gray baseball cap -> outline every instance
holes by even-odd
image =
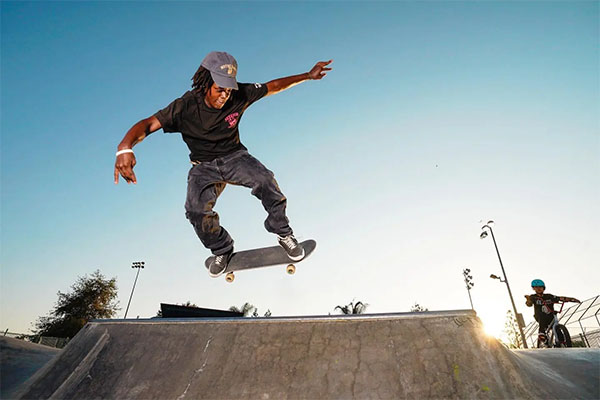
[[[209,70],[214,81],[217,85],[223,88],[227,88],[238,89],[236,78],[237,72],[237,63],[234,57],[225,52],[218,52],[212,51],[204,59],[200,65]]]

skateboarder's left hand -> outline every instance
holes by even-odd
[[[330,71],[332,68],[325,67],[330,64],[333,60],[328,60],[330,61],[321,61],[316,63],[315,65],[309,72],[310,79],[315,80],[319,80],[323,78],[326,74],[327,73],[323,71]]]

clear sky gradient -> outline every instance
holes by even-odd
[[[67,291],[76,278],[99,269],[108,277],[117,277],[122,318],[135,275],[131,262],[145,260],[129,313],[130,317],[153,317],[162,301],[222,309],[248,301],[274,315],[326,314],[353,300],[369,303],[368,312],[408,311],[415,301],[431,310],[470,308],[461,270],[470,267],[476,284],[472,291],[474,306],[491,332],[501,332],[510,303],[504,285],[488,277],[501,272],[491,239],[479,240],[482,223],[494,218],[497,241],[519,309],[530,322],[533,312],[522,304],[532,278],[545,279],[550,293],[584,299],[599,294],[600,153],[599,24],[599,2],[222,2],[1,2],[1,120],[2,140],[0,329],[26,333],[34,320],[52,309],[58,291]],[[129,128],[189,90],[192,77],[206,53],[213,50],[227,51],[237,57],[240,82],[260,82],[308,71],[316,61],[334,59],[333,69],[324,80],[308,82],[254,104],[246,113],[240,127],[242,142],[274,172],[288,200],[288,214],[298,238],[316,238],[318,248],[292,278],[276,268],[238,274],[235,284],[209,278],[202,262],[210,253],[202,247],[183,213],[189,153],[179,134],[156,132],[136,147],[138,185],[114,184],[112,178],[116,146]],[[263,229],[264,210],[247,188],[227,187],[215,208],[240,249],[275,244],[275,238]]]

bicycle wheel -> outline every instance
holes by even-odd
[[[572,341],[570,335],[570,334],[565,326],[560,324],[556,326],[556,329],[558,334],[558,338],[560,342],[560,347],[572,347]]]

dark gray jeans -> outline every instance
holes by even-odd
[[[234,241],[226,230],[220,226],[218,214],[213,210],[217,199],[227,184],[241,185],[252,189],[252,194],[260,199],[268,215],[264,224],[267,231],[281,236],[285,236],[293,233],[285,213],[286,205],[286,198],[281,192],[272,172],[245,150],[241,150],[209,162],[202,162],[193,166],[189,172],[188,179],[187,197],[185,205],[186,215],[204,246],[209,249],[216,255],[224,254],[232,250]]]

